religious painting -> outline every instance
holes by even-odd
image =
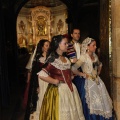
[[[45,17],[43,16],[38,16],[36,24],[37,26],[37,35],[43,35],[41,36],[47,35],[47,21]]]

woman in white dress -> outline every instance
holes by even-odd
[[[81,55],[78,61],[72,66],[72,70],[74,74],[78,75],[77,79],[79,80],[79,86],[77,86],[78,90],[79,90],[79,94],[82,102],[84,115],[86,120],[113,120],[112,109],[113,109],[112,105],[112,101],[109,95],[103,82],[99,76],[101,70],[102,64],[99,60],[96,54],[95,55],[96,45],[96,41],[93,39],[88,37],[82,42]],[[78,70],[79,67],[81,67],[83,72],[82,75]],[[81,79],[81,77],[83,77],[86,79]]]
[[[38,74],[39,78],[49,83],[43,99],[42,106],[41,105],[39,120],[85,120],[84,117],[82,109],[81,101],[76,88],[72,83],[71,74],[71,64],[69,60],[65,57],[64,53],[67,51],[68,43],[67,39],[63,36],[62,35],[58,35],[53,37],[50,46],[51,50],[50,51],[51,54],[50,55],[48,58],[47,62],[44,67]]]

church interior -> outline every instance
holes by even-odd
[[[47,39],[51,42],[51,38],[55,35],[61,34],[66,35],[70,35],[72,28],[80,28],[80,44],[87,36],[94,38],[97,42],[97,49],[100,50],[98,53],[100,61],[102,62],[103,66],[100,76],[103,80],[110,95],[113,101],[114,110],[114,114],[115,120],[120,120],[120,61],[120,41],[119,37],[120,29],[120,15],[119,10],[120,0],[16,0],[0,0],[0,13],[1,17],[0,22],[0,79],[0,120],[24,120],[25,109],[24,111],[21,107],[21,104],[26,84],[26,71],[25,67],[36,45],[40,39]]]

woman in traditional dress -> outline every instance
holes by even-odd
[[[29,89],[28,87],[29,92],[27,104],[26,112],[24,120],[34,120],[32,119],[36,120],[36,117],[37,109],[39,109],[39,104],[38,99],[40,99],[38,93],[40,94],[39,88],[40,84],[39,86],[40,83],[44,90],[46,88],[48,83],[46,82],[37,83],[39,82],[38,79],[37,72],[39,72],[42,68],[43,64],[44,65],[46,58],[46,57],[49,47],[50,42],[47,40],[43,39],[38,42],[40,43],[38,43],[33,55],[31,58],[29,66],[30,65],[31,66],[32,64],[32,67],[28,67],[32,69],[29,69],[30,74],[29,77],[30,81],[28,81],[29,85]],[[39,117],[39,114],[38,115]]]
[[[47,62],[44,67],[38,74],[39,78],[49,83],[43,99],[42,106],[41,105],[39,120],[85,120],[84,117],[82,109],[81,101],[78,93],[76,87],[72,83],[71,68],[70,70],[71,66],[70,61],[66,58],[64,53],[67,51],[68,43],[67,39],[63,36],[62,35],[58,35],[53,37],[50,46],[51,50],[50,51],[50,55],[47,60]]]
[[[83,107],[83,112],[86,120],[113,120],[112,112],[113,106],[112,107],[112,102],[111,98],[110,98],[105,86],[103,82],[100,78],[99,75],[101,70],[102,64],[99,60],[96,54],[95,55],[96,45],[96,41],[93,39],[88,37],[82,42],[81,55],[78,61],[72,66],[72,70],[74,74],[78,75],[77,79],[79,80],[79,84],[77,87],[79,88],[79,92],[81,99]],[[78,69],[80,67],[81,67],[83,72],[83,74],[80,73]],[[86,79],[81,79],[81,77],[83,77]]]

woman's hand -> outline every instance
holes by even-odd
[[[76,63],[77,62],[77,58],[72,58],[74,59],[70,59],[71,63]]]
[[[52,84],[56,84],[54,85],[58,86],[60,82],[58,79],[54,79],[54,83]]]
[[[79,75],[84,78],[87,78],[88,76],[86,73],[80,72]]]

